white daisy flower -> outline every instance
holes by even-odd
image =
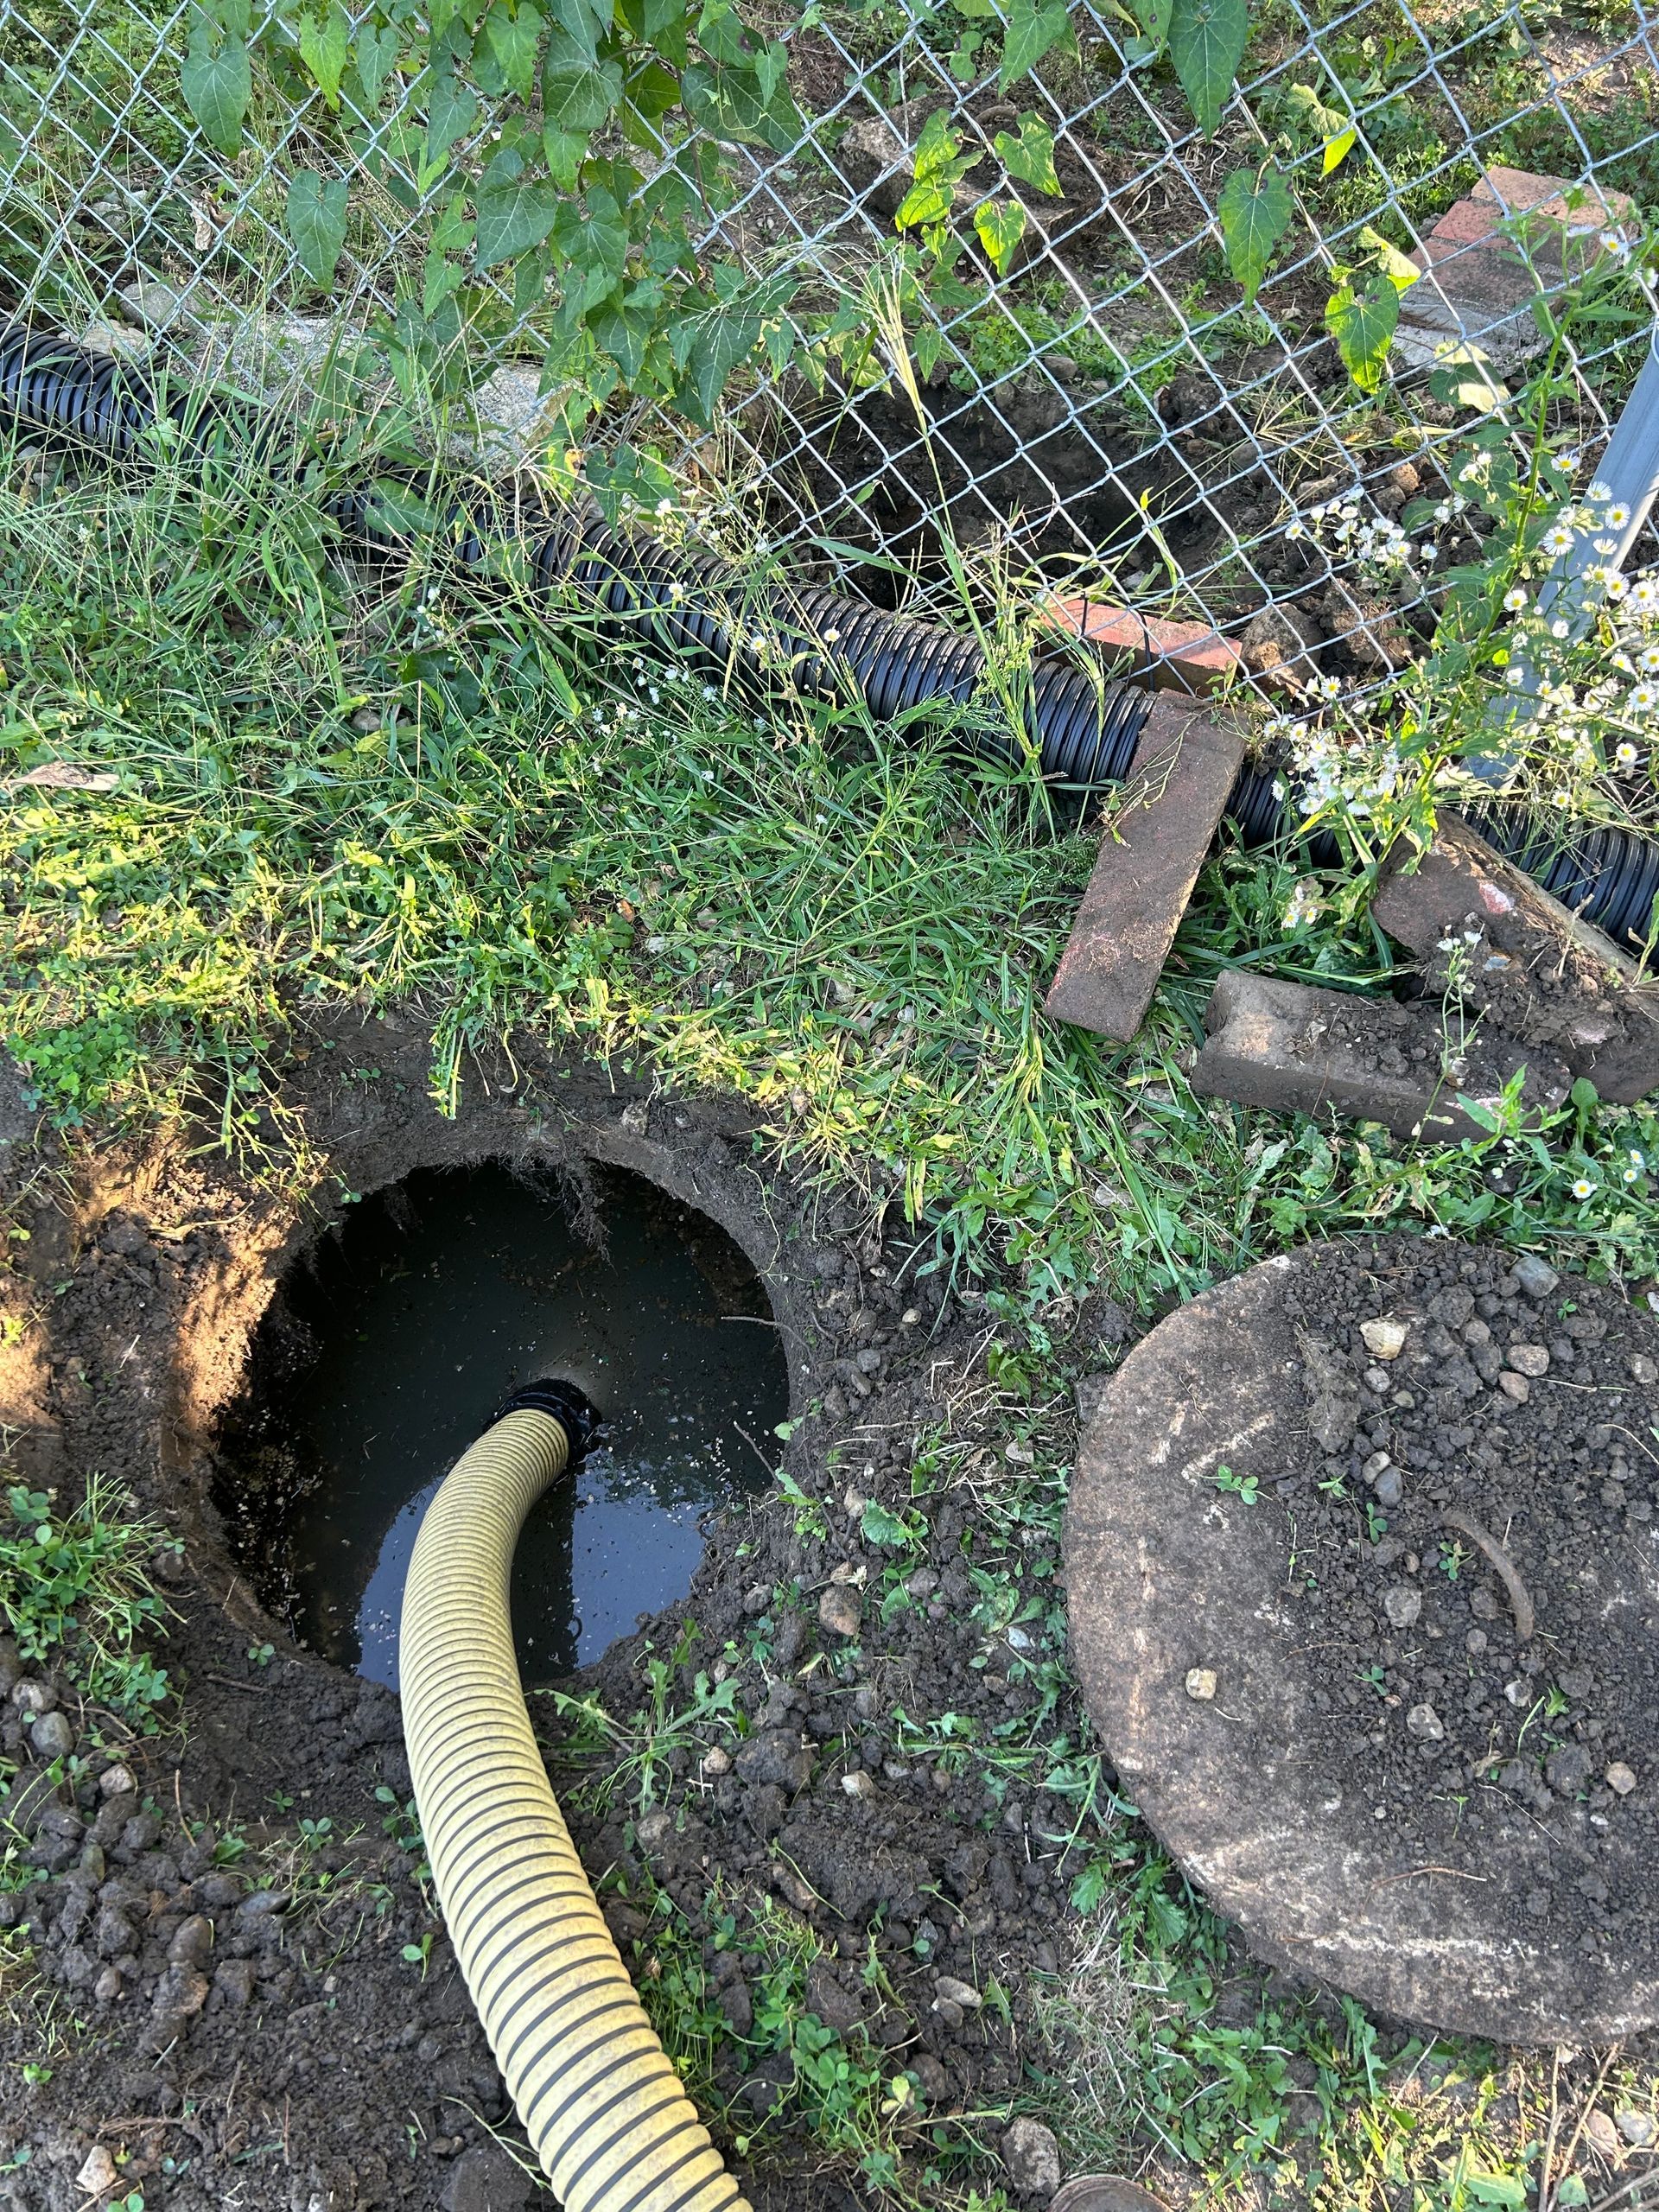
[[[1597,1185],[1587,1178],[1580,1177],[1574,1181],[1572,1186],[1572,1195],[1581,1201],[1586,1199],[1593,1194]]]
[[[1574,534],[1562,524],[1558,523],[1544,534],[1541,543],[1544,550],[1553,555],[1563,555],[1572,550],[1575,542]]]
[[[1617,531],[1622,531],[1627,526],[1630,519],[1630,509],[1622,502],[1617,502],[1608,506],[1605,519],[1607,524]]]
[[[1638,759],[1637,749],[1634,744],[1626,741],[1616,747],[1615,759],[1617,765],[1626,768],[1635,766]]]
[[[1529,603],[1526,590],[1516,586],[1505,594],[1503,604],[1505,609],[1512,613],[1523,611]]]

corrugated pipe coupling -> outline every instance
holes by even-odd
[[[574,1385],[549,1378],[518,1388],[445,1479],[423,1517],[406,1582],[402,1614],[401,1688],[407,1750],[428,1857],[461,1969],[515,2106],[565,2212],[748,2212],[641,2007],[550,1787],[523,1696],[512,1637],[508,1593],[514,1547],[531,1506],[571,1468],[594,1436],[600,1415]]]

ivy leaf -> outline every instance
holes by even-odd
[[[739,311],[730,305],[721,305],[700,316],[687,356],[685,380],[677,395],[680,405],[704,427],[711,427],[718,402],[732,373],[752,353],[760,335],[764,315],[758,307]]]
[[[1033,116],[1022,116],[1018,137],[1000,130],[995,137],[995,149],[1009,177],[1029,183],[1050,196],[1060,196],[1061,189],[1054,165],[1054,141],[1052,133]]]
[[[289,185],[285,209],[286,229],[305,271],[320,288],[330,284],[346,238],[348,186],[346,179],[324,180],[313,171],[298,170]]]
[[[191,114],[214,149],[230,157],[240,149],[242,123],[251,98],[251,73],[247,48],[241,40],[226,35],[214,51],[210,49],[208,26],[199,22],[181,70],[181,91]]]
[[[523,100],[529,100],[534,88],[538,48],[543,24],[540,11],[527,0],[521,0],[516,13],[510,15],[501,0],[497,0],[486,16],[485,27],[489,45],[510,90]]]
[[[1325,321],[1357,386],[1367,393],[1376,391],[1399,319],[1399,292],[1386,275],[1375,282],[1359,295],[1345,282],[1327,302]]]
[[[1422,273],[1415,263],[1398,249],[1386,237],[1367,225],[1358,233],[1359,244],[1370,250],[1374,267],[1379,273],[1389,277],[1397,292],[1402,293],[1417,282]]]
[[[648,59],[630,70],[622,92],[620,117],[624,136],[632,143],[660,152],[664,143],[660,118],[679,103],[679,81],[673,73],[654,59]]]
[[[1005,275],[1027,226],[1027,210],[1017,200],[987,200],[976,208],[974,220],[976,231],[999,276]]]
[[[1172,60],[1196,122],[1205,136],[1213,135],[1230,92],[1249,32],[1248,0],[1173,0],[1168,41]]]
[[[394,67],[399,45],[397,29],[390,24],[378,30],[372,22],[365,22],[359,31],[354,57],[357,74],[363,89],[367,106],[372,110],[378,104],[379,92]]]
[[[448,71],[440,71],[434,74],[428,107],[427,165],[437,164],[458,141],[468,135],[476,123],[480,105],[473,89]]]
[[[1270,162],[1255,173],[1243,168],[1232,173],[1225,181],[1217,204],[1230,270],[1243,289],[1245,305],[1253,305],[1273,252],[1292,220],[1294,207],[1287,182]]]
[[[555,31],[543,68],[542,84],[543,117],[548,127],[567,132],[590,132],[601,127],[609,118],[623,93],[622,68],[613,60],[599,61],[588,59],[568,33]]]
[[[552,230],[563,204],[556,190],[550,184],[524,178],[522,160],[514,153],[503,153],[492,162],[475,194],[476,223],[475,250],[480,268],[495,267],[541,244]]]
[[[612,0],[553,0],[552,18],[584,51],[590,59],[596,59],[600,40],[611,29],[613,20]]]
[[[915,228],[930,228],[949,219],[955,194],[949,184],[931,177],[912,184],[895,213],[893,225],[901,232]]]
[[[337,6],[331,9],[325,21],[318,21],[307,15],[300,18],[298,35],[302,60],[331,110],[339,108],[340,86],[351,54],[350,24],[343,11]]]
[[[999,76],[999,90],[1005,92],[1013,83],[1030,73],[1051,49],[1071,35],[1065,0],[1005,0],[1006,29],[1004,33],[1002,61]]]
[[[632,388],[639,378],[656,327],[650,307],[606,300],[589,320],[588,326],[596,344],[615,361],[626,383]]]

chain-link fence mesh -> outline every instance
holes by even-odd
[[[1646,9],[1479,5],[1265,0],[1215,130],[1201,132],[1169,58],[1122,8],[1032,0],[819,0],[760,27],[785,43],[801,136],[784,150],[724,147],[736,187],[703,243],[766,278],[801,276],[823,306],[851,301],[881,334],[875,377],[747,364],[730,383],[715,431],[681,429],[675,459],[761,503],[771,534],[841,563],[854,551],[924,570],[944,535],[1141,617],[1193,620],[1281,665],[1338,639],[1356,677],[1382,672],[1411,651],[1401,625],[1423,589],[1412,569],[1386,592],[1346,552],[1296,533],[1296,510],[1357,487],[1385,519],[1435,486],[1434,450],[1527,372],[1543,336],[1529,302],[1637,238],[1659,200],[1659,62]],[[422,125],[423,83],[389,67],[372,101],[352,73],[333,92],[283,54],[337,23],[352,47],[410,20],[400,4],[250,20],[252,66],[238,151],[227,156],[202,127],[182,78],[203,21],[194,0],[12,0],[0,10],[0,280],[6,306],[110,346],[176,356],[261,392],[316,377],[345,334],[384,327],[420,280],[432,211],[403,206],[376,153]],[[541,372],[545,304],[501,270],[479,272],[486,308],[468,327],[488,453],[527,454],[549,429]],[[1552,435],[1592,458],[1649,344],[1639,315],[1585,323],[1564,345]],[[1348,373],[1328,308],[1348,269],[1418,264],[1374,395]],[[1289,187],[1285,230],[1253,299],[1229,245],[1226,194],[1269,168]],[[305,273],[289,194],[298,174],[348,182],[342,248],[325,289]],[[478,173],[513,94],[485,99],[460,150]],[[947,217],[926,221],[916,193],[948,154]],[[1011,79],[1011,45],[1046,23],[1034,66]],[[660,416],[646,430],[672,448],[675,425]]]

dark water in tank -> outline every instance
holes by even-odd
[[[788,1414],[785,1355],[760,1281],[740,1249],[715,1223],[623,1171],[596,1170],[604,1244],[596,1249],[580,1236],[555,1185],[531,1185],[498,1166],[417,1174],[391,1197],[365,1202],[289,1294],[289,1306],[322,1348],[284,1395],[301,1492],[283,1540],[289,1617],[297,1633],[324,1657],[396,1688],[402,1587],[422,1514],[439,1484],[512,1384],[550,1373],[576,1380],[607,1415],[608,1440],[531,1513],[515,1556],[512,1609],[522,1671],[531,1683],[565,1675],[688,1589],[703,1547],[698,1521],[708,1511],[766,1488],[781,1452],[772,1430]]]

